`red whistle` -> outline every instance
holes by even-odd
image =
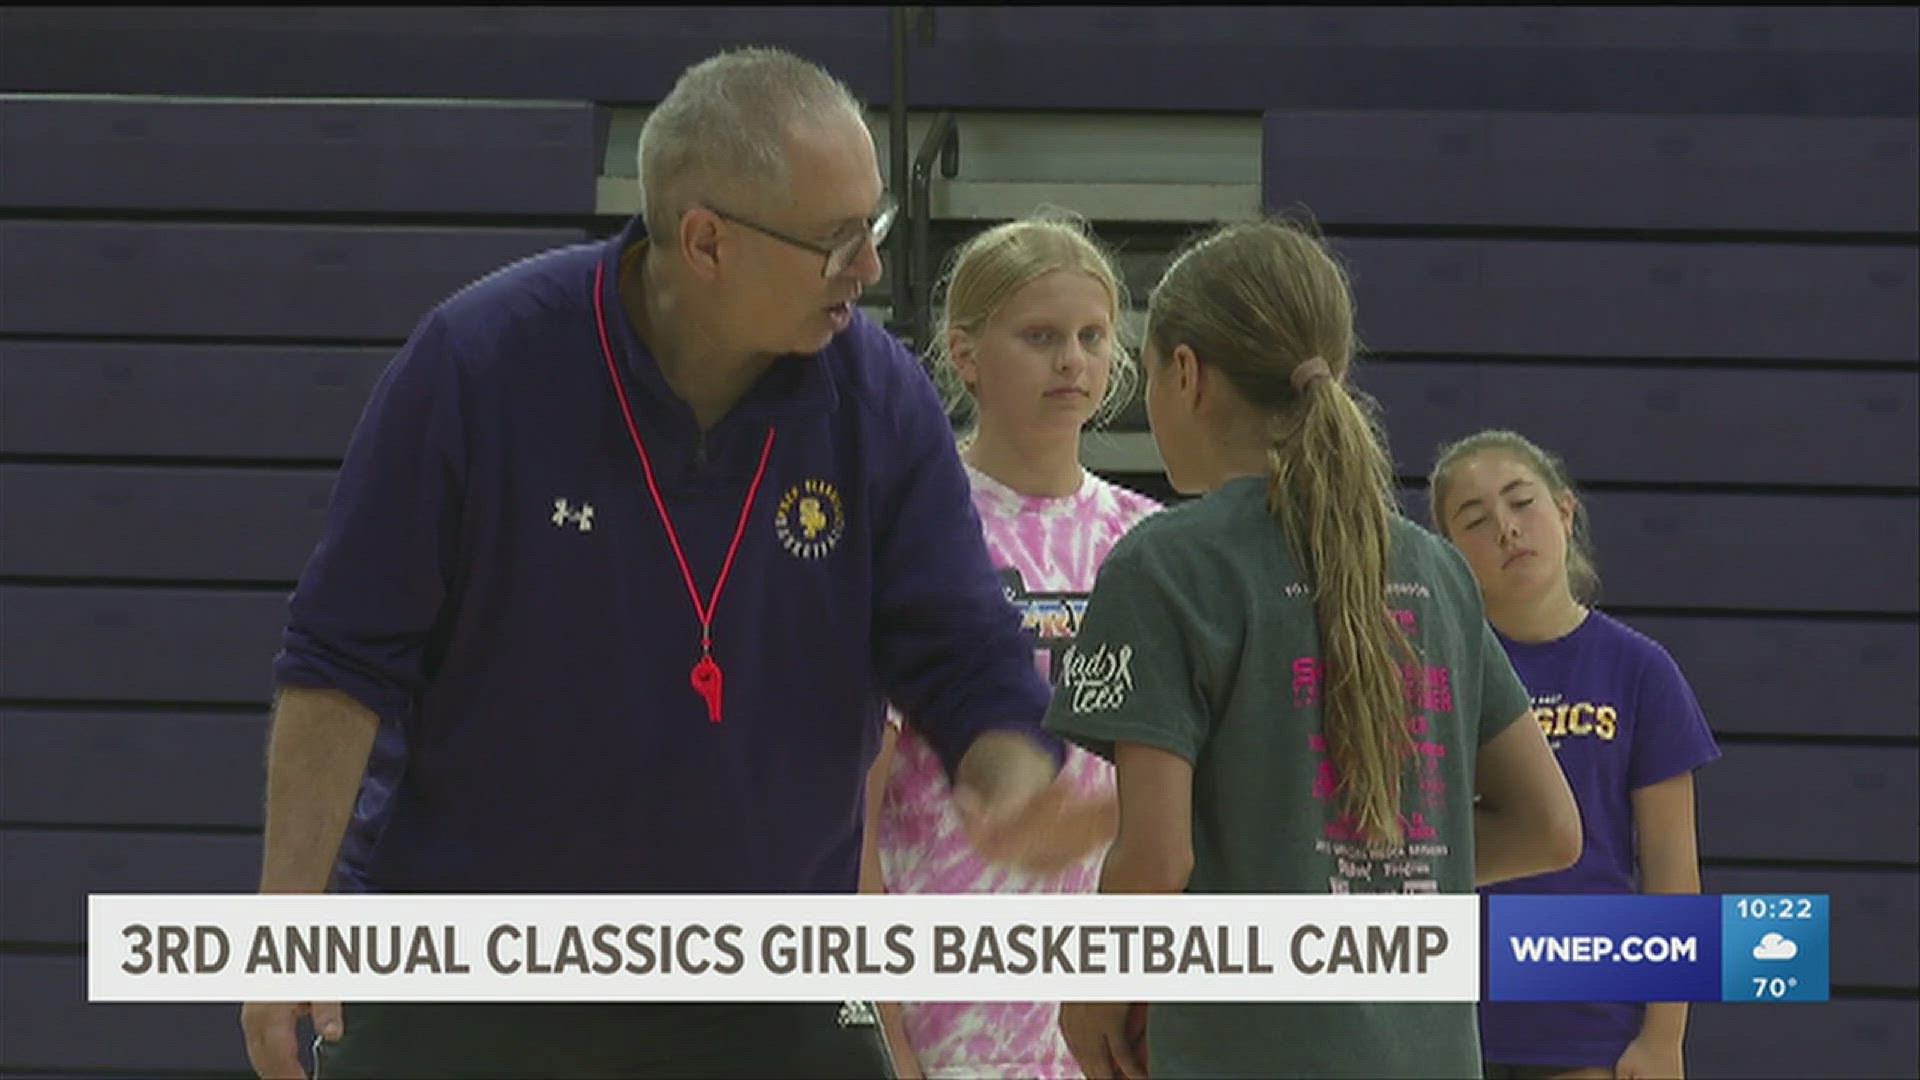
[[[706,700],[710,722],[719,723],[721,719],[723,681],[721,669],[710,655],[705,655],[692,668],[690,679],[693,689]]]

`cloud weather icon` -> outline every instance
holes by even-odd
[[[1798,952],[1798,946],[1794,941],[1778,933],[1766,933],[1752,951],[1752,957],[1757,960],[1766,960],[1781,961],[1794,959]]]

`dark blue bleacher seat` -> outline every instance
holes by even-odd
[[[1920,185],[1920,142],[1911,119],[1858,117],[1584,115],[1544,112],[1312,110],[1280,107],[1264,114],[1262,185],[1278,198],[1272,209],[1301,204],[1326,224],[1527,227],[1554,229],[1650,229],[1910,233],[1920,228],[1920,209],[1911,193]]]
[[[1661,484],[1831,485],[1837,487],[1896,488],[1920,486],[1920,457],[1912,453],[1915,429],[1920,425],[1920,371],[1701,367],[1647,362],[1569,365],[1543,360],[1505,363],[1411,357],[1362,361],[1355,379],[1380,402],[1398,470],[1402,476],[1425,477],[1442,445],[1484,427],[1518,429],[1563,457],[1578,482]]]
[[[1906,9],[1854,9],[1841,21],[1811,9],[1475,8],[1446,12],[1315,4],[1306,6],[1087,9],[1061,6],[937,7],[936,43],[915,51],[910,86],[914,103],[933,107],[1257,111],[1270,108],[1507,109],[1616,112],[1914,116],[1920,83],[1911,47],[1920,23]],[[524,98],[644,103],[659,100],[681,69],[718,49],[753,42],[791,47],[841,75],[862,95],[881,102],[888,90],[887,20],[880,8],[521,8],[404,8],[7,9],[0,39],[0,74],[6,89],[41,92]]]
[[[29,97],[0,101],[0,203],[16,208],[119,209],[288,213],[394,214],[591,215],[595,207],[595,178],[604,153],[605,119],[594,105],[575,102],[424,101],[314,102],[77,97]]]
[[[135,342],[0,340],[0,453],[31,455],[117,455],[178,458],[339,461],[374,384],[397,350],[392,346],[230,345]]]
[[[403,339],[431,306],[478,278],[518,259],[585,239],[581,230],[545,228],[473,228],[89,222],[0,221],[0,285],[9,300],[0,310],[0,332],[45,335],[239,336],[334,341]]]
[[[1352,273],[1362,340],[1374,352],[1482,355],[1861,362],[1911,364],[1920,361],[1920,326],[1910,317],[1920,296],[1920,260],[1913,246],[1888,247],[1616,241],[1337,239],[1331,245]],[[1268,190],[1270,204],[1288,196]]]
[[[62,1075],[99,1075],[113,1069],[133,1075],[151,1075],[158,1071],[153,1063],[163,1062],[162,1069],[192,1076],[251,1076],[239,1030],[237,1006],[197,1004],[87,1004],[85,960],[81,956],[21,954],[0,955],[0,1046],[4,1046],[10,1074],[25,1076],[38,1068]]]

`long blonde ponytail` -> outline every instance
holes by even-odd
[[[1149,335],[1161,357],[1182,343],[1223,372],[1244,398],[1271,413],[1269,507],[1290,541],[1302,575],[1312,588],[1321,646],[1324,732],[1338,780],[1338,803],[1372,846],[1395,847],[1405,839],[1400,814],[1403,778],[1412,749],[1407,672],[1417,655],[1386,601],[1395,497],[1394,476],[1372,399],[1347,383],[1354,350],[1352,301],[1344,274],[1319,242],[1298,225],[1273,221],[1225,227],[1200,241],[1176,260],[1149,300]]]

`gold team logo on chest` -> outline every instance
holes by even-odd
[[[796,558],[818,558],[832,552],[843,534],[846,520],[842,498],[836,487],[827,480],[809,478],[785,491],[777,506],[775,520],[776,533],[783,547]]]

